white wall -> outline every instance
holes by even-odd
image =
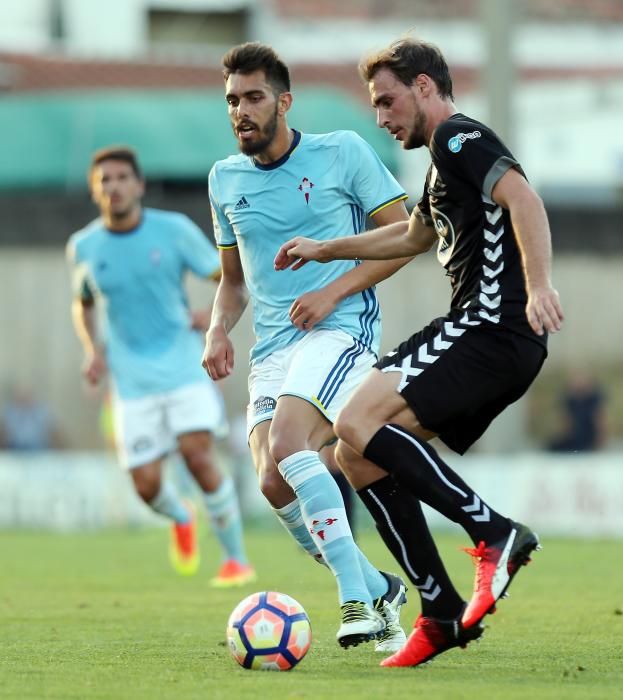
[[[623,454],[563,456],[524,453],[510,456],[492,455],[465,456],[445,455],[449,462],[492,508],[532,527],[542,536],[606,537],[623,538]],[[163,524],[163,520],[155,516],[138,499],[126,474],[118,469],[110,456],[94,453],[48,453],[33,457],[0,453],[0,528],[38,528],[62,531]],[[253,495],[251,499],[243,501],[245,515],[272,517],[255,484],[255,479],[250,467],[237,477]],[[427,517],[431,527],[440,529],[457,528],[438,514],[426,507]]]
[[[72,330],[69,313],[70,295],[68,277],[62,250],[4,249],[0,258],[0,278],[2,285],[0,296],[0,400],[3,388],[15,381],[29,384],[50,403],[73,444],[92,446],[99,444],[97,421],[99,398],[84,387],[80,379],[81,350]],[[564,332],[550,339],[550,357],[545,370],[577,365],[620,362],[623,339],[623,307],[616,301],[623,298],[623,256],[613,256],[608,258],[570,255],[560,256],[555,259],[554,279],[563,299],[566,315]],[[388,350],[434,318],[446,312],[449,300],[449,283],[431,252],[417,260],[380,285],[379,293],[384,319],[383,349]],[[248,351],[252,342],[250,317],[248,309],[232,335],[236,349],[236,365],[233,376],[221,384],[230,412],[237,413],[245,409],[247,397]],[[192,280],[189,286],[191,299],[196,305],[208,303],[213,294],[213,286]],[[506,412],[515,445],[521,432],[521,415]],[[493,442],[487,448],[507,449],[507,445]],[[505,431],[494,431],[499,437]]]

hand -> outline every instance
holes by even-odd
[[[97,386],[102,378],[107,374],[107,365],[105,357],[101,350],[96,350],[91,354],[87,355],[83,364],[82,373],[90,386]]]
[[[314,326],[328,316],[334,310],[338,300],[330,296],[325,288],[319,291],[309,292],[296,299],[290,308],[289,313],[290,318],[294,326],[300,330],[307,331],[311,330]]]
[[[283,244],[276,255],[274,262],[274,266],[275,270],[283,270],[292,267],[292,270],[298,270],[307,262],[311,260],[324,263],[331,259],[322,254],[322,243],[311,239],[300,237],[296,237]]]
[[[211,308],[206,309],[191,311],[190,318],[191,328],[195,330],[203,331],[203,332],[207,331],[210,325],[211,315]]]
[[[226,332],[222,326],[211,327],[206,334],[206,343],[202,360],[202,365],[206,370],[209,376],[215,381],[227,377],[232,373],[234,366],[234,350],[233,345]]]
[[[544,330],[550,333],[554,333],[560,330],[564,316],[558,293],[553,287],[550,286],[542,288],[534,288],[528,290],[528,301],[526,307],[526,314],[529,324],[537,335],[543,335]]]

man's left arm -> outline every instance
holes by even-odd
[[[528,298],[526,309],[526,315],[531,327],[537,335],[543,335],[544,331],[553,332],[560,330],[564,317],[558,293],[552,286],[551,277],[551,264],[552,252],[550,231],[546,212],[542,200],[520,172],[512,167],[498,180],[493,189],[492,197],[495,202],[509,211],[512,224],[520,250]]]
[[[374,285],[389,277],[409,262],[413,257],[408,257],[390,260],[366,260],[318,291],[309,292],[296,299],[289,311],[290,318],[294,326],[302,330],[310,330],[332,312],[340,301]],[[409,220],[409,216],[402,199],[380,210],[371,216],[377,227]]]
[[[208,329],[210,325],[212,312],[213,303],[210,303],[207,307],[199,309],[191,310],[191,327],[195,330],[205,333]],[[210,275],[203,278],[207,281],[214,282],[217,286],[220,281],[222,273],[220,268]]]

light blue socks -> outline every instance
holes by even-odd
[[[361,601],[372,605],[372,600],[387,592],[388,582],[367,560],[354,542],[339,489],[337,485],[315,451],[305,450],[294,454],[279,463],[278,468],[284,479],[295,492],[307,531],[337,580],[340,603],[348,601]],[[304,544],[299,532],[298,542],[313,556],[309,543]]]
[[[162,478],[158,494],[149,502],[149,506],[156,512],[164,516],[169,518],[178,524],[185,524],[191,521],[191,515],[179,495],[176,489],[172,483],[164,478]]]
[[[242,522],[236,493],[232,477],[224,477],[220,485],[214,492],[202,494],[211,523],[212,529],[222,548],[226,559],[233,559],[244,564],[248,563],[244,547],[243,539]]]

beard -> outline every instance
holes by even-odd
[[[417,108],[416,110],[412,127],[403,143],[403,149],[407,150],[416,149],[426,145],[426,118],[424,112]]]
[[[261,130],[255,123],[248,122],[257,129],[257,135],[255,139],[251,141],[241,141],[238,137],[239,149],[245,155],[254,156],[266,150],[274,140],[277,129],[278,119],[278,110],[275,106],[275,111],[264,127]],[[238,136],[235,127],[233,132]]]

